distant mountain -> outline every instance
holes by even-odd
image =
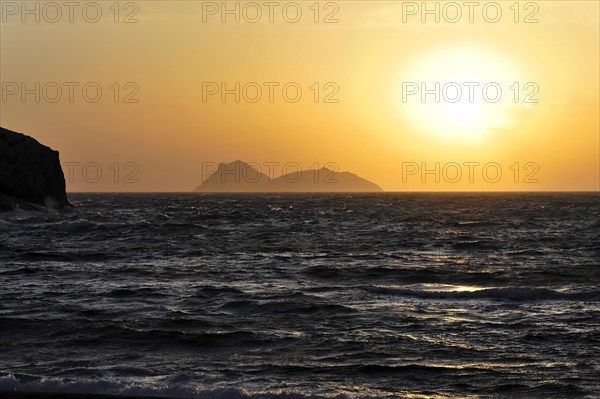
[[[286,192],[382,192],[383,190],[377,185],[350,172],[336,172],[327,168],[322,168],[317,170],[313,169],[287,174],[274,179],[273,185],[277,191]]]
[[[252,166],[240,160],[228,164],[220,163],[216,171],[212,174],[199,186],[193,191],[198,192],[382,192],[383,190],[377,185],[350,172],[336,172],[328,168],[314,169],[289,173],[272,180],[266,175],[257,170]]]
[[[220,163],[216,171],[207,178],[202,185],[198,186],[194,191],[199,192],[252,192],[269,191],[270,180],[268,176],[258,171],[250,165],[239,160],[228,164]]]

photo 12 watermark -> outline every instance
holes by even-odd
[[[502,100],[504,96],[509,96],[513,102],[529,104],[538,103],[539,101],[536,97],[540,90],[539,85],[535,82],[528,82],[524,83],[514,82],[509,85],[503,85],[497,82],[478,82],[474,81],[462,82],[402,82],[402,103],[413,102],[428,103],[455,103],[467,101],[470,103],[481,101],[488,103],[496,103]]]
[[[244,23],[250,24],[263,23],[275,23],[282,22],[290,24],[295,24],[305,20],[315,23],[333,24],[339,23],[340,4],[338,2],[326,1],[264,1],[260,2],[250,1],[245,2],[235,1],[203,1],[201,5],[202,9],[202,23],[233,23],[237,24]]]
[[[14,23],[38,23],[52,24],[63,23],[85,23],[94,24],[105,21],[116,23],[134,24],[139,22],[140,2],[126,1],[15,1],[4,1],[0,2],[0,20],[3,24]]]
[[[492,24],[498,23],[504,20],[516,23],[532,24],[539,23],[539,15],[540,7],[537,2],[525,1],[482,1],[401,1],[402,23],[447,23],[451,24],[460,23],[476,23],[480,22]]]
[[[25,103],[73,103],[80,102],[89,103],[108,102],[130,104],[136,104],[140,102],[139,98],[140,86],[135,82],[122,82],[101,83],[92,81],[84,82],[71,81],[65,82],[55,82],[57,81],[46,82],[2,81],[0,84],[0,97],[2,103],[16,102]]]
[[[402,162],[402,166],[401,179],[402,183],[412,183],[419,182],[424,184],[433,183],[489,183],[493,184],[501,182],[506,182],[530,184],[536,184],[540,182],[538,175],[539,171],[539,165],[535,162],[515,162],[504,165],[498,162],[489,162],[468,161],[464,162]]]
[[[304,99],[315,103],[334,104],[339,103],[338,95],[340,91],[340,86],[335,82],[328,81],[324,83],[316,82],[306,85],[293,81],[289,82],[279,82],[275,81],[263,82],[213,82],[202,82],[202,103],[216,102],[227,103],[274,103],[279,102],[292,104],[297,103]]]
[[[130,161],[124,162],[120,162],[116,161],[108,164],[103,164],[93,161],[84,162],[76,161],[67,161],[62,163],[64,173],[66,182],[71,184],[82,182],[90,184],[94,184],[102,182],[111,182],[115,184],[135,184],[140,183],[139,175],[140,171],[139,165],[135,162]]]
[[[210,178],[222,183],[260,183],[266,177],[270,183],[274,182],[278,178],[282,179],[285,183],[295,183],[300,181],[304,175],[310,171],[310,178],[315,183],[338,183],[339,181],[336,176],[340,169],[337,163],[333,162],[326,162],[322,163],[316,162],[308,164],[304,168],[299,162],[284,162],[269,161],[265,162],[236,162],[228,164],[220,162],[203,162],[201,166],[203,182]]]

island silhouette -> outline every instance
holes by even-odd
[[[230,163],[220,163],[215,171],[199,186],[195,188],[194,192],[231,193],[242,193],[247,192],[251,193],[284,192],[306,193],[315,192],[380,192],[384,191],[376,184],[349,172],[338,172],[326,167],[318,169],[296,170],[273,179],[246,162],[238,160]]]

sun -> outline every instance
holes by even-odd
[[[417,57],[406,70],[402,72],[398,90],[400,94],[400,107],[404,117],[410,121],[416,130],[426,133],[440,140],[473,144],[484,142],[494,130],[509,127],[511,110],[516,106],[515,93],[520,84],[517,69],[508,57],[502,56],[484,48],[466,45],[433,51]]]

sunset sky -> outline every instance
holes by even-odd
[[[113,2],[97,2],[99,10],[79,2],[69,22],[69,9],[57,1],[62,10],[44,7],[44,3],[28,2],[32,10],[39,6],[39,23],[22,9],[22,2],[1,1],[0,66],[2,88],[0,126],[27,134],[60,151],[69,191],[190,191],[203,181],[203,163],[240,160],[262,164],[276,162],[275,178],[289,162],[305,168],[334,164],[374,182],[389,191],[492,190],[600,190],[599,1],[481,2],[472,12],[462,3],[439,3],[439,23],[434,14],[422,14],[421,2],[382,1],[282,2],[270,8],[262,3],[239,2],[240,21],[232,14],[222,14],[222,2],[180,1],[119,2],[118,16]],[[240,82],[240,103],[233,93],[221,99],[221,82],[231,89]],[[421,97],[422,84],[433,90],[439,82],[441,100],[436,104],[434,93]],[[102,178],[95,178],[96,165],[86,170],[93,175],[83,176],[83,167],[92,163],[101,167]],[[439,184],[434,173],[423,174],[423,167],[433,170],[439,163]],[[102,98],[92,103],[97,86],[102,89]],[[254,103],[257,87],[261,87],[263,97]],[[293,102],[298,86],[303,92],[297,102]],[[67,82],[74,82],[72,103]],[[455,102],[457,87],[462,88],[462,97]],[[92,23],[98,10],[102,13],[98,22]],[[56,98],[56,87],[62,87],[62,96]],[[466,82],[474,89],[472,102]],[[23,95],[24,85],[34,93]],[[87,101],[81,89],[87,84]],[[227,2],[232,11],[237,2]],[[437,2],[428,2],[432,11]]]

